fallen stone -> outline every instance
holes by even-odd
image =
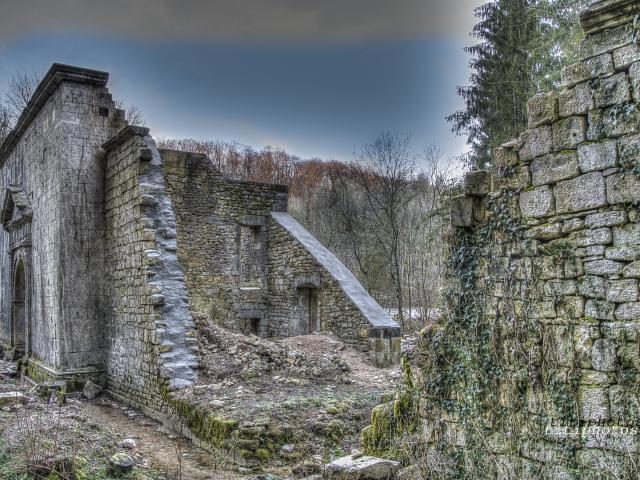
[[[411,465],[399,471],[397,475],[397,480],[422,480],[423,478],[420,468],[416,465]]]
[[[87,380],[83,389],[83,395],[86,399],[91,400],[97,397],[102,391],[102,387],[89,380]]]
[[[133,459],[129,455],[120,452],[115,454],[111,456],[109,461],[111,473],[116,476],[125,474],[133,469],[134,465]]]
[[[23,404],[27,401],[25,395],[20,392],[16,391],[11,391],[9,392],[0,392],[0,406],[7,407],[14,406],[19,404]]]
[[[284,444],[280,449],[280,454],[283,455],[287,455],[293,453],[293,452],[295,449],[295,445],[293,444]]]
[[[134,449],[138,446],[135,440],[131,438],[127,438],[122,441],[120,445],[122,448],[129,449]]]
[[[17,367],[16,363],[12,362],[4,361],[0,361],[0,377],[8,378],[12,378],[17,376]]]
[[[369,456],[363,456],[355,458],[351,455],[336,459],[323,467],[323,479],[328,480],[378,480],[391,479],[400,468],[400,463],[395,461]]]

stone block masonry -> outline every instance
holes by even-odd
[[[417,409],[424,420],[423,442],[435,478],[550,478],[593,479],[638,477],[640,395],[637,389],[640,370],[640,294],[638,289],[640,242],[640,123],[633,89],[635,72],[640,68],[635,41],[639,0],[611,0],[595,2],[581,17],[587,36],[582,45],[582,61],[564,70],[561,91],[535,96],[528,104],[529,130],[496,152],[500,175],[495,176],[493,190],[478,201],[478,196],[458,197],[452,206],[452,236],[447,290],[448,314],[440,327],[425,333],[417,357],[420,399]],[[472,172],[471,178],[487,173]]]

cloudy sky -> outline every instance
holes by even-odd
[[[455,87],[468,79],[468,58],[461,49],[471,41],[468,34],[474,22],[473,9],[484,2],[480,0],[0,0],[0,92],[14,71],[45,72],[53,61],[110,71],[110,89],[114,96],[141,109],[154,136],[233,140],[259,148],[268,145],[282,147],[304,158],[317,157],[350,160],[355,147],[369,141],[382,129],[410,133],[416,148],[437,142],[449,156],[464,152],[466,139],[452,135],[444,117],[462,106]]]

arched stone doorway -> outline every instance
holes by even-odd
[[[26,296],[26,277],[24,261],[19,259],[14,270],[12,290],[12,342],[17,356],[23,356],[28,350],[27,342],[28,336],[27,307]]]

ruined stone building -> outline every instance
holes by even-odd
[[[446,291],[448,313],[440,326],[426,333],[418,353],[421,436],[425,454],[417,460],[428,478],[577,479],[631,479],[640,476],[640,291],[640,48],[637,43],[640,0],[597,0],[580,15],[585,37],[580,47],[580,61],[562,70],[562,86],[556,91],[535,95],[528,103],[528,130],[496,151],[496,172],[470,172],[465,179],[465,194],[452,200],[449,273]],[[388,439],[378,433],[385,417],[382,407],[364,436],[369,450],[380,452],[389,446]],[[395,413],[385,405],[387,418]]]
[[[228,180],[202,155],[157,149],[148,129],[127,125],[106,87],[109,74],[55,63],[45,76],[11,134],[0,148],[0,182],[3,227],[0,231],[0,342],[22,359],[22,370],[33,378],[65,380],[71,384],[90,379],[105,380],[108,390],[132,403],[159,412],[167,407],[162,397],[168,390],[191,384],[198,377],[197,320],[210,319],[226,327],[263,336],[288,336],[331,330],[348,343],[370,353],[379,366],[398,361],[400,329],[360,285],[351,272],[287,213],[287,190],[283,186]]]

